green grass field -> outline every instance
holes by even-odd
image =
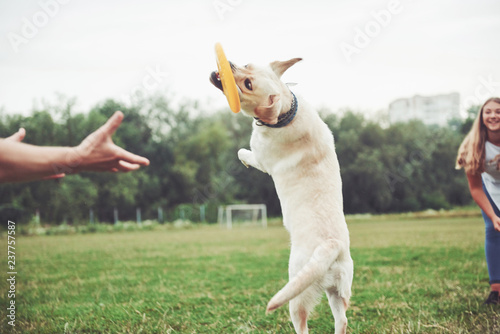
[[[282,226],[238,228],[228,231],[214,225],[187,229],[169,229],[161,227],[151,231],[124,232],[51,236],[17,236],[16,327],[7,325],[6,310],[8,304],[6,278],[1,281],[0,313],[2,333],[294,333],[286,306],[267,316],[264,309],[268,301],[287,281],[287,266],[289,242],[287,233]],[[486,307],[481,304],[488,295],[488,278],[484,255],[484,229],[481,217],[420,219],[389,216],[349,220],[352,256],[355,264],[353,295],[348,313],[349,333],[500,333],[500,307]],[[325,296],[309,320],[310,333],[333,333],[334,323]],[[4,232],[1,239],[3,278],[8,275],[5,255],[7,237]]]

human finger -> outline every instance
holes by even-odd
[[[129,163],[128,162],[121,160],[118,163],[118,167],[119,171],[125,172],[134,171],[140,168],[141,166],[142,165]]]
[[[24,128],[20,128],[17,132],[10,136],[5,139],[8,140],[13,141],[20,142],[24,139],[26,132]]]
[[[116,111],[101,128],[103,131],[110,135],[112,135],[117,129],[120,125],[123,120],[124,116],[122,112],[120,111]]]
[[[120,160],[125,161],[132,164],[136,164],[146,166],[150,165],[150,161],[146,158],[132,153],[127,151],[126,150],[119,147],[118,146],[118,150],[117,155]]]
[[[89,135],[82,141],[81,146],[83,149],[87,149],[105,141],[108,137],[110,140],[110,138],[122,122],[124,116],[121,111],[117,111],[108,119],[106,123],[97,130]]]
[[[65,173],[61,173],[59,174],[52,175],[42,178],[45,180],[53,179],[57,179],[65,177],[66,175]]]
[[[18,132],[17,133],[17,140],[20,142],[24,139],[26,134],[26,130],[24,128],[20,128]]]

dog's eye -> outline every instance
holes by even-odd
[[[251,91],[252,89],[252,84],[250,80],[248,79],[246,79],[244,83],[246,88]]]

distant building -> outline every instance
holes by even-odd
[[[413,119],[417,119],[428,125],[435,125],[446,126],[449,120],[455,118],[460,118],[460,97],[459,93],[451,93],[451,94],[431,96],[421,96],[417,95],[410,98],[404,98],[393,101],[389,106],[388,114],[390,123],[392,124],[398,122],[406,122]]]

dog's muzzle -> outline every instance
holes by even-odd
[[[222,91],[223,91],[223,88],[222,83],[220,79],[220,75],[218,71],[215,71],[211,73],[210,77],[210,81],[214,86]],[[236,68],[236,67],[233,63],[229,61],[233,74]]]
[[[215,71],[211,73],[210,77],[210,81],[214,86],[222,91],[223,91],[223,88],[222,83],[220,79],[219,72]]]

